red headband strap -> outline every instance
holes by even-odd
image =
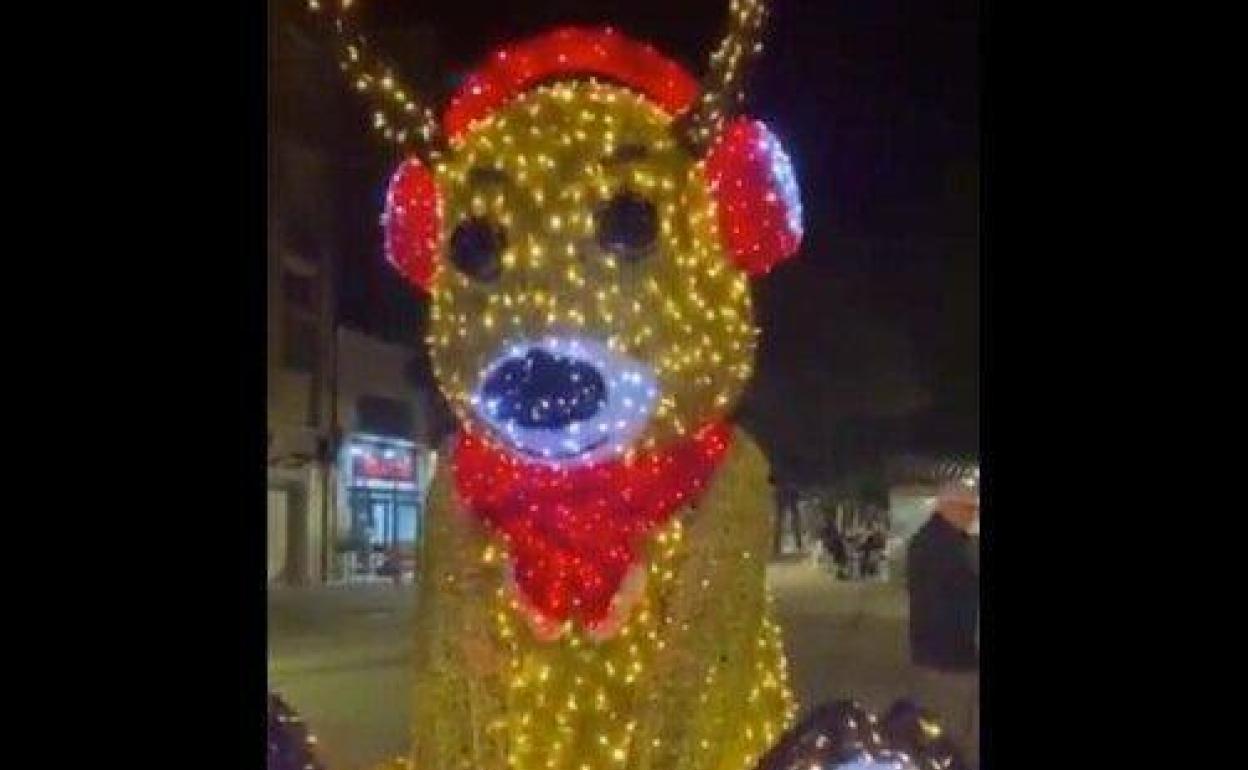
[[[698,82],[678,64],[659,53],[653,46],[632,40],[611,28],[564,27],[496,51],[479,69],[468,75],[449,103],[444,113],[444,129],[450,138],[458,137],[475,121],[493,114],[496,109],[541,82],[560,76],[598,76],[617,82],[642,94],[673,116],[685,110],[693,101],[699,90]]]

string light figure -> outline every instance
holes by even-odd
[[[277,694],[270,693],[268,697],[267,720],[267,748],[266,769],[271,770],[325,770],[316,754],[317,739],[308,729],[301,717]]]
[[[785,733],[780,740],[761,760],[756,770],[967,770],[968,764],[931,715],[910,702],[899,699],[881,719],[857,702],[850,700],[836,700],[817,706],[799,723]]]
[[[757,341],[748,281],[795,254],[801,238],[801,213],[794,171],[775,137],[760,123],[736,118],[746,64],[756,54],[765,5],[760,0],[732,0],[728,31],[702,84],[653,48],[611,29],[563,28],[497,51],[464,80],[439,119],[337,24],[346,51],[344,70],[375,104],[374,126],[411,150],[390,181],[383,218],[387,260],[431,300],[427,338],[434,374],[462,426],[429,492],[415,650],[414,742],[408,765],[425,770],[750,770],[796,715],[780,636],[763,583],[772,505],[766,459],[728,417],[752,372]]]

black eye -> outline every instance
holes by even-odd
[[[501,255],[506,246],[506,234],[504,229],[485,218],[478,217],[466,220],[457,226],[451,237],[450,244],[450,260],[459,271],[470,277],[480,281],[495,281],[501,273]]]
[[[597,213],[597,236],[600,247],[623,258],[635,261],[647,256],[655,246],[658,230],[658,216],[654,204],[633,192],[620,192],[602,205]]]

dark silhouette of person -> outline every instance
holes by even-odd
[[[832,520],[828,518],[820,534],[824,548],[838,568],[838,572],[843,574],[847,567],[849,559],[849,553],[844,539]]]
[[[979,584],[975,545],[969,531],[980,512],[977,489],[957,481],[941,489],[935,512],[911,539],[907,551],[907,585],[909,596],[909,634],[912,660],[918,675],[916,685],[919,702],[937,714],[974,768],[978,766],[978,646],[976,642],[979,602]]]
[[[886,542],[884,533],[880,524],[873,524],[862,543],[862,562],[864,566],[864,575],[869,576],[876,576],[879,572],[879,567],[885,550]]]

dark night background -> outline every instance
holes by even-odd
[[[747,91],[747,112],[766,121],[786,144],[802,187],[806,236],[799,256],[754,284],[762,343],[755,378],[741,405],[739,419],[761,440],[780,476],[801,482],[828,482],[879,470],[887,457],[908,452],[966,456],[979,453],[979,6],[974,0],[849,0],[818,2],[773,0],[764,48]],[[270,20],[300,30],[301,70],[272,78],[299,82],[286,88],[270,88],[272,109],[310,144],[326,148],[334,159],[339,321],[393,341],[418,346],[424,329],[424,303],[381,260],[379,217],[385,183],[398,157],[369,129],[366,108],[345,89],[324,39],[301,27],[301,2]],[[727,0],[540,0],[458,3],[375,0],[360,3],[362,25],[406,79],[442,101],[460,76],[498,45],[565,23],[611,24],[634,37],[649,41],[699,75],[726,19]],[[418,361],[412,374],[417,381],[428,378],[426,365]],[[282,50],[281,31],[274,27],[272,50]]]

